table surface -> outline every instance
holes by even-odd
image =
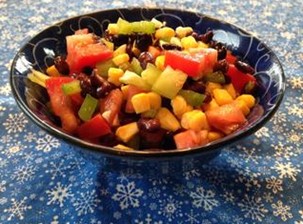
[[[170,0],[145,1],[125,0],[103,1],[85,0],[65,1],[43,0],[39,1],[25,0],[0,0],[0,28],[1,32],[0,67],[0,223],[83,223],[87,224],[122,223],[154,224],[175,223],[190,224],[201,223],[205,224],[214,223],[303,223],[303,175],[302,171],[303,149],[303,14],[302,3],[298,0],[273,1],[269,0],[232,1],[230,0],[210,1]],[[286,74],[286,95],[278,112],[267,124],[256,133],[233,147],[226,149],[209,164],[204,164],[189,171],[152,177],[131,169],[120,172],[109,172],[103,169],[102,163],[95,164],[77,155],[73,147],[41,130],[26,117],[17,106],[12,95],[9,83],[9,70],[13,58],[19,48],[39,31],[56,22],[71,16],[104,9],[124,6],[163,7],[178,8],[196,11],[231,22],[256,35],[273,49],[281,60]]]

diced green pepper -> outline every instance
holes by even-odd
[[[159,69],[154,65],[150,63],[148,63],[146,69],[141,73],[141,77],[151,86],[153,85],[158,78],[162,72],[160,69]]]
[[[90,95],[91,94],[86,94],[86,96],[78,112],[78,116],[79,116],[81,120],[86,121],[90,120],[92,116],[95,111],[98,104],[98,100]]]
[[[121,18],[119,18],[117,22],[117,25],[119,34],[128,34],[135,33],[150,34],[154,33],[156,28],[154,23],[149,21],[143,21],[129,22]]]
[[[192,106],[200,106],[202,105],[204,100],[206,96],[203,94],[201,94],[191,90],[180,90],[179,93],[186,101],[186,102]]]
[[[133,72],[126,70],[122,77],[120,77],[119,81],[124,84],[130,84],[134,85],[143,90],[149,91],[150,90],[150,86],[142,79],[142,77]]]
[[[133,58],[131,62],[131,69],[136,73],[139,75],[141,74],[143,70],[138,59],[134,57]]]
[[[207,82],[208,80],[208,82],[212,82],[221,84],[225,84],[226,82],[226,80],[224,74],[220,71],[215,71],[217,72],[210,73],[204,76],[204,80]]]
[[[112,60],[113,59],[111,59],[101,62],[97,63],[96,66],[97,74],[105,78],[109,77],[108,76],[108,70],[112,67],[116,67]]]
[[[74,81],[67,83],[66,83],[62,85],[62,89],[64,93],[64,94],[69,95],[70,95],[74,94],[79,93],[81,92],[80,81],[78,80],[74,80]]]
[[[162,72],[153,85],[152,88],[153,91],[161,95],[170,99],[173,99],[182,88],[188,76],[186,74],[179,70],[175,70],[173,69],[169,66],[167,66],[163,72]]]

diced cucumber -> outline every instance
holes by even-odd
[[[112,67],[116,67],[112,60],[113,59],[109,59],[109,60],[97,63],[96,66],[97,74],[105,78],[109,77],[108,76],[108,70]]]
[[[150,63],[148,63],[146,68],[141,74],[141,75],[143,79],[144,80],[151,86],[153,85],[160,75],[162,71],[159,69],[154,65]]]
[[[186,101],[186,102],[192,106],[200,106],[202,105],[204,100],[206,96],[203,94],[201,94],[191,90],[180,90],[179,93]]]
[[[138,59],[134,57],[133,58],[131,62],[131,69],[136,73],[139,75],[141,75],[141,74],[143,70]]]
[[[64,93],[64,94],[69,95],[70,95],[74,94],[79,93],[81,92],[80,81],[78,80],[74,80],[74,81],[67,83],[66,83],[62,85],[62,89]]]
[[[98,104],[98,100],[90,95],[91,94],[86,94],[86,96],[78,112],[78,114],[81,120],[86,121],[90,120],[92,116],[95,111]]]
[[[149,91],[150,90],[150,86],[143,80],[143,78],[135,73],[128,70],[122,75],[124,76],[120,77],[119,81],[124,84],[130,84],[134,85],[143,90]]]

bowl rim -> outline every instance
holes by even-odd
[[[42,129],[56,137],[66,141],[68,143],[72,143],[75,147],[80,147],[86,150],[93,151],[116,157],[120,157],[136,159],[152,158],[157,159],[182,157],[190,155],[205,153],[209,153],[215,150],[219,150],[252,134],[258,130],[272,118],[280,106],[285,94],[285,75],[282,64],[277,55],[273,52],[269,46],[253,34],[232,23],[195,11],[180,9],[153,7],[146,8],[140,7],[126,7],[124,8],[114,8],[102,10],[99,10],[70,17],[63,19],[60,21],[48,26],[37,33],[33,37],[29,38],[17,52],[13,59],[10,69],[10,75],[9,80],[12,92],[16,102],[19,107],[26,116]],[[279,75],[281,82],[279,85],[280,92],[277,96],[276,102],[271,110],[266,114],[252,124],[247,126],[244,131],[238,131],[231,135],[226,136],[222,139],[214,141],[205,145],[191,148],[167,150],[122,150],[98,144],[88,142],[74,136],[70,135],[59,129],[47,124],[33,112],[31,110],[23,100],[16,87],[14,76],[15,66],[18,59],[30,41],[54,26],[62,24],[64,22],[77,19],[84,16],[88,16],[100,13],[108,12],[112,11],[141,10],[143,9],[148,10],[160,10],[172,12],[176,12],[180,11],[185,13],[194,14],[200,17],[205,17],[220,23],[224,23],[237,29],[253,38],[264,45],[265,48],[271,50],[271,54],[275,59],[281,71]]]

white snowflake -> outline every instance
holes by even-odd
[[[266,183],[267,181],[266,188],[268,189],[272,189],[272,192],[275,194],[279,192],[277,191],[281,191],[283,190],[282,186],[283,182],[282,180],[275,178],[277,177],[272,176],[271,178],[266,178]]]
[[[36,171],[36,167],[35,166],[27,164],[17,168],[12,175],[13,179],[15,179],[21,183],[23,183],[30,180],[34,177]]]
[[[73,196],[74,195],[69,192],[70,188],[70,185],[66,186],[62,185],[59,181],[56,186],[52,189],[51,190],[47,190],[46,192],[48,195],[50,200],[47,203],[48,205],[58,203],[60,207],[63,207],[63,202],[69,197]]]
[[[85,215],[89,213],[93,213],[100,203],[101,201],[98,197],[95,190],[91,190],[93,191],[84,192],[80,192],[80,197],[76,197],[74,204],[73,202],[73,206],[74,206],[78,216],[80,216]]]
[[[183,215],[180,211],[181,206],[183,203],[182,201],[178,201],[175,199],[170,195],[169,197],[164,200],[160,200],[160,208],[158,212],[158,214],[165,216],[168,220],[170,222],[174,220],[175,218],[183,216]]]
[[[8,133],[8,134],[13,133],[21,132],[24,128],[28,121],[25,117],[23,113],[18,113],[20,114],[9,114],[7,119],[6,120],[3,124]]]
[[[201,175],[198,169],[193,169],[191,170],[190,170],[183,172],[183,175],[187,181],[188,180],[191,178],[198,177]]]
[[[24,213],[28,210],[32,209],[32,206],[24,204],[27,199],[27,197],[25,197],[19,201],[15,200],[17,199],[12,198],[11,201],[12,206],[9,208],[4,210],[5,213],[9,213],[9,217],[7,219],[9,222],[13,218],[15,217],[21,219],[19,220],[23,220],[24,218]]]
[[[7,83],[3,86],[0,86],[0,94],[2,94],[6,96],[7,96],[11,93],[11,89],[9,83]]]
[[[238,203],[238,205],[241,209],[242,212],[246,212],[245,213],[244,217],[249,218],[253,219],[251,220],[256,220],[260,222],[261,222],[264,217],[265,217],[265,213],[269,212],[268,211],[264,206],[264,205],[262,202],[260,197],[253,197],[255,196],[250,197],[247,195],[246,194],[243,200],[242,198],[242,201]]]
[[[191,224],[198,224],[200,223],[200,219],[198,217],[201,215],[197,213],[195,215],[193,209],[191,209],[189,213],[185,213],[185,218],[186,216],[185,222]]]
[[[4,180],[3,179],[0,183],[0,192],[5,192],[6,190],[6,181]]]
[[[45,171],[46,173],[50,173],[52,175],[51,178],[53,180],[58,176],[62,177],[66,177],[66,173],[65,171],[69,169],[70,169],[70,165],[66,165],[65,166],[64,161],[60,161],[59,163],[54,163],[56,162],[51,161],[49,165],[50,168]]]
[[[279,162],[276,162],[275,166],[271,169],[274,169],[279,173],[279,177],[282,178],[286,177],[290,178],[294,181],[296,181],[296,176],[300,170],[292,166],[294,165],[289,162],[284,164]]]
[[[213,191],[209,190],[205,191],[203,187],[198,187],[197,189],[196,187],[196,192],[191,192],[190,195],[193,199],[193,205],[198,208],[201,207],[202,207],[207,211],[211,211],[213,208],[214,207],[219,205],[219,202],[213,197],[215,197],[215,193]]]
[[[269,133],[269,129],[267,127],[263,127],[261,128],[255,133],[256,137],[261,138],[267,137],[268,139],[270,137]]]
[[[158,222],[154,221],[153,220],[151,216],[151,214],[147,214],[146,216],[147,217],[143,219],[145,220],[136,219],[134,220],[135,224],[163,224],[163,222],[161,221]]]
[[[37,141],[37,150],[42,150],[43,152],[47,152],[51,151],[52,148],[57,148],[61,145],[60,144],[59,140],[55,138],[50,135],[47,135],[43,138],[39,138]]]
[[[130,206],[135,207],[139,207],[139,199],[137,199],[143,195],[143,191],[140,189],[136,189],[135,182],[129,182],[131,183],[127,183],[126,186],[122,184],[117,184],[116,187],[117,193],[115,193],[112,197],[112,199],[116,201],[120,201],[119,205],[122,210],[126,209]]]
[[[283,202],[279,200],[277,203],[278,204],[272,204],[272,208],[275,210],[273,212],[274,216],[281,216],[281,218],[284,222],[287,221],[288,218],[292,218],[293,217],[292,213],[288,212],[291,210],[290,206],[283,206]]]

